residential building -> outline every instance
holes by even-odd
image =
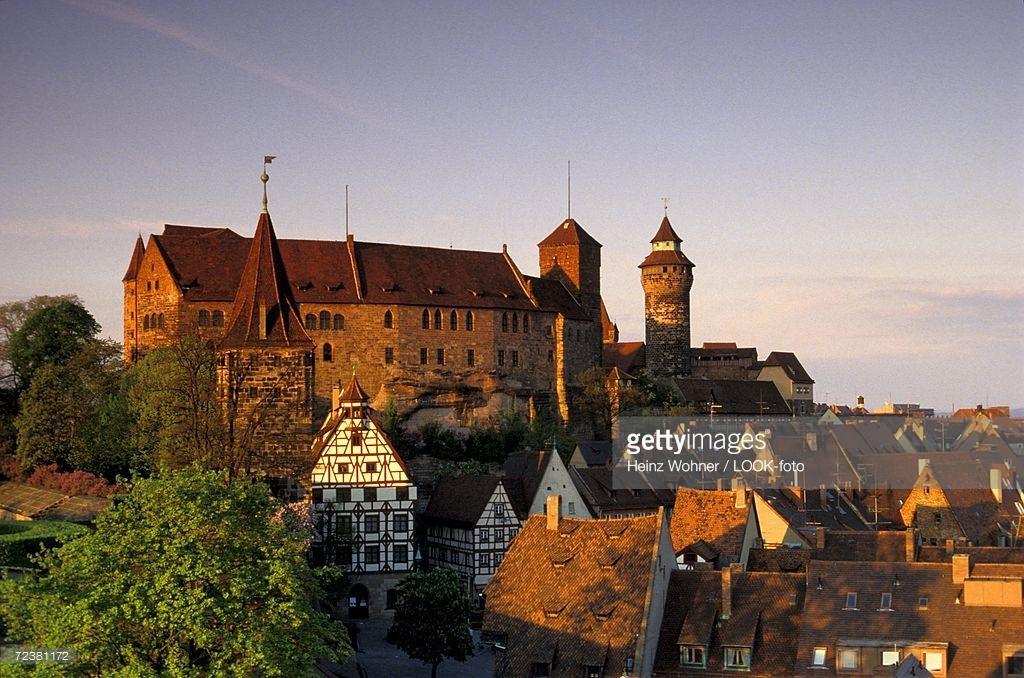
[[[524,521],[531,515],[545,513],[547,497],[557,495],[563,498],[559,506],[564,517],[589,518],[593,517],[556,449],[538,451],[524,451],[511,454],[507,457],[502,469],[505,488],[520,519]]]
[[[814,413],[813,387],[814,382],[793,352],[772,351],[763,363],[757,375],[757,380],[773,382],[794,413],[798,415],[810,415]]]
[[[757,516],[750,503],[746,489],[741,487],[731,491],[682,488],[676,490],[670,525],[673,548],[678,566],[683,569],[724,568],[733,563],[746,564],[750,549],[756,545],[760,537]]]

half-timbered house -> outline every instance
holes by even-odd
[[[312,503],[316,518],[315,555],[324,562],[338,564],[351,573],[353,585],[348,601],[350,617],[366,617],[372,607],[394,608],[396,586],[403,573],[410,571],[416,558],[414,522],[414,508],[417,490],[404,463],[381,428],[369,404],[369,398],[354,375],[345,390],[335,389],[331,412],[314,441],[313,450],[316,461],[312,476]]]
[[[493,476],[465,476],[441,480],[436,487],[425,512],[421,517],[425,530],[426,556],[430,566],[448,566],[457,571],[471,595],[479,593],[490,579],[501,562],[521,524],[501,479]]]

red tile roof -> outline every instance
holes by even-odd
[[[357,402],[364,403],[369,400],[369,396],[361,386],[355,374],[354,374],[346,387],[339,393],[339,402]]]
[[[646,598],[661,533],[663,513],[655,515],[618,520],[590,520],[562,519],[557,530],[547,529],[546,516],[531,516],[515,540],[487,588],[483,628],[485,634],[505,637],[508,676],[528,676],[532,662],[551,662],[557,653],[556,675],[583,675],[586,665],[603,665],[607,675],[618,675],[646,617]]]
[[[660,242],[673,242],[680,243],[681,239],[674,230],[666,214],[661,222],[658,230],[655,235],[650,241],[651,243]]]
[[[735,508],[735,497],[732,491],[706,490],[679,488],[676,492],[674,507],[671,514],[670,531],[674,550],[678,553],[702,539],[718,552],[721,563],[737,561],[740,557],[750,508],[749,504],[741,508]]]
[[[260,217],[236,294],[231,315],[231,322],[219,345],[225,349],[246,346],[288,346],[312,348],[313,343],[304,329],[291,290],[284,264],[278,246],[269,214],[263,211]]]
[[[693,268],[695,266],[681,251],[671,250],[655,250],[650,253],[637,268],[642,268],[650,266],[681,265]]]
[[[625,373],[633,375],[645,366],[645,343],[641,341],[608,343],[602,346],[602,365],[607,368],[616,368]]]
[[[567,245],[584,244],[601,247],[600,243],[586,232],[576,221],[570,218],[565,220],[537,245],[539,246],[550,245]]]

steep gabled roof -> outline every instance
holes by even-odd
[[[361,386],[355,374],[354,374],[346,387],[339,393],[339,402],[344,403],[353,402],[364,403],[369,400],[369,396]]]
[[[783,367],[787,374],[793,381],[801,383],[814,383],[793,352],[772,351],[762,365],[765,367],[774,366]]]
[[[236,293],[231,316],[231,323],[219,345],[225,349],[247,346],[281,346],[312,347],[313,343],[304,330],[290,286],[269,214],[263,211],[260,217]]]
[[[569,218],[564,221],[539,243],[538,246],[555,245],[570,245],[581,244],[601,247],[601,244],[588,233],[573,219]]]
[[[677,488],[674,505],[671,515],[670,530],[674,550],[678,553],[700,540],[707,543],[726,561],[738,561],[740,557],[750,509],[749,504],[739,508],[735,507],[735,493],[730,491]]]
[[[522,451],[508,455],[503,465],[503,472],[505,476],[505,486],[517,514],[524,519],[529,513],[530,507],[539,487],[552,452],[548,450],[540,451]]]
[[[605,343],[602,348],[602,366],[606,368],[616,368],[628,374],[635,375],[635,371],[643,368],[646,363],[645,343],[641,341]]]
[[[674,230],[666,214],[661,222],[660,226],[654,237],[650,241],[651,243],[660,242],[673,242],[680,243],[681,239]]]
[[[444,478],[439,481],[434,490],[423,518],[427,520],[452,523],[469,527],[476,526],[501,480],[493,476],[465,476],[454,478]]]
[[[136,240],[130,262],[122,281],[125,282],[135,280],[139,271],[145,251],[145,246],[140,233]]]

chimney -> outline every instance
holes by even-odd
[[[549,495],[546,499],[546,521],[547,529],[557,531],[559,527],[560,513],[560,494]]]
[[[815,548],[819,550],[824,550],[826,545],[826,528],[819,526],[815,528]]]
[[[821,509],[827,509],[827,505],[828,499],[827,491],[825,485],[819,485],[819,501]]]
[[[1003,501],[1003,497],[1002,474],[1001,469],[997,464],[989,470],[990,487],[996,502],[1001,505]]]
[[[265,340],[267,337],[267,308],[265,302],[261,302],[259,305],[258,335],[260,340]]]
[[[723,569],[721,573],[722,593],[721,616],[721,620],[728,620],[731,615],[732,591],[732,570],[731,566]]]
[[[953,554],[955,550],[955,543],[954,539],[945,539],[945,552],[948,554]]]
[[[340,399],[341,387],[340,383],[335,383],[332,388],[332,411],[336,411],[339,407],[340,403]]]
[[[916,531],[912,528],[908,528],[905,533],[905,558],[906,562],[915,562],[916,558]]]
[[[952,557],[952,578],[954,584],[961,584],[970,576],[970,556],[967,554],[954,554]]]
[[[747,503],[746,487],[741,482],[733,489],[734,503],[734,508],[741,509],[746,507]]]

